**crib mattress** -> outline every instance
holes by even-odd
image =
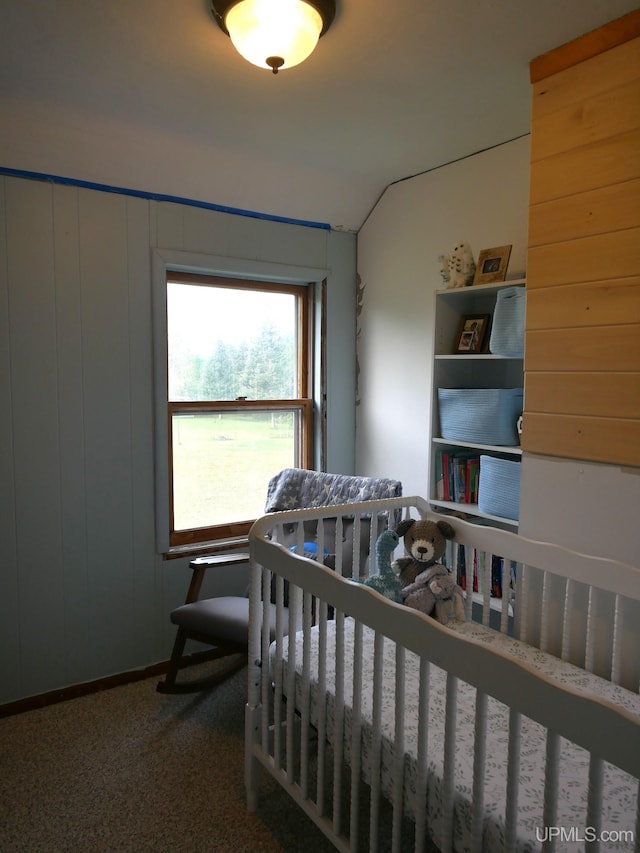
[[[640,696],[478,623],[451,623],[451,629],[502,650],[561,683],[612,701],[640,716]],[[528,718],[521,718],[520,784],[518,798],[518,852],[527,853],[540,850],[547,831],[543,824],[542,809],[546,736],[544,728]],[[483,850],[503,849],[506,790],[509,711],[501,702],[488,698],[484,807]],[[474,728],[476,689],[460,680],[457,693],[454,828],[454,850],[458,853],[470,850]],[[586,829],[586,797],[589,762],[587,751],[563,739],[557,825],[564,833],[557,838],[556,849],[568,853],[583,848]],[[427,792],[427,826],[435,842],[441,835],[444,816],[443,767],[446,673],[432,664],[430,672]],[[619,838],[602,846],[608,850],[633,850],[630,830],[635,830],[635,780],[612,765],[605,765],[604,805],[601,829],[621,832]],[[404,760],[404,811],[412,818],[424,804],[416,804],[418,721],[419,657],[406,651],[405,667]],[[389,797],[392,790],[393,747],[395,720],[395,644],[385,637],[383,660],[381,772],[381,789]],[[362,711],[362,767],[369,767],[372,748],[372,695],[374,631],[363,627],[363,680]],[[333,743],[335,730],[336,622],[327,623],[326,687],[325,704],[327,739]],[[317,628],[310,632],[310,711],[312,724],[317,726],[320,697],[317,682],[319,645]],[[345,711],[343,733],[346,756],[350,754],[353,680],[347,668],[344,680]],[[270,650],[271,674],[286,686],[288,641],[285,637],[280,658],[273,643]],[[300,708],[302,694],[302,633],[296,634],[296,704]],[[344,619],[344,661],[353,661],[355,623],[349,618]]]

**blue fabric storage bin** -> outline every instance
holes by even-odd
[[[519,520],[521,462],[480,455],[480,467],[478,505],[480,512],[513,520]]]
[[[523,405],[523,388],[507,389],[484,389],[480,388],[458,389],[438,388],[438,398],[440,421],[440,436],[445,439],[493,445],[515,446],[519,444],[517,430],[517,420],[522,413]]]
[[[526,301],[525,287],[509,287],[498,292],[490,336],[489,351],[494,354],[512,357],[524,357],[524,340]]]

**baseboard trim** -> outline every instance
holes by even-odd
[[[128,671],[92,681],[73,685],[67,687],[0,705],[0,718],[3,718],[34,710],[138,681],[165,674],[169,665],[169,661],[164,661],[144,668]],[[193,665],[205,662],[215,657],[215,650],[211,649],[184,656],[181,660],[181,667]]]

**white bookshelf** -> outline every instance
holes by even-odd
[[[433,399],[430,438],[430,468],[429,501],[434,508],[453,513],[462,513],[480,522],[517,530],[518,522],[513,520],[480,512],[477,504],[441,500],[437,494],[436,471],[436,455],[438,450],[476,450],[481,454],[519,461],[522,455],[520,446],[500,446],[464,441],[454,441],[441,438],[437,388],[523,388],[523,358],[499,356],[486,352],[463,354],[454,351],[463,315],[486,314],[493,315],[499,291],[507,287],[525,285],[525,278],[518,278],[499,283],[435,291],[435,326],[433,372]]]

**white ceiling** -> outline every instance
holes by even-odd
[[[208,0],[0,0],[0,167],[44,172],[151,192],[169,194],[270,215],[325,223],[357,232],[387,185],[528,133],[530,110],[529,60],[638,7],[632,0],[339,0],[335,22],[306,63],[275,76],[245,63],[212,19]]]

